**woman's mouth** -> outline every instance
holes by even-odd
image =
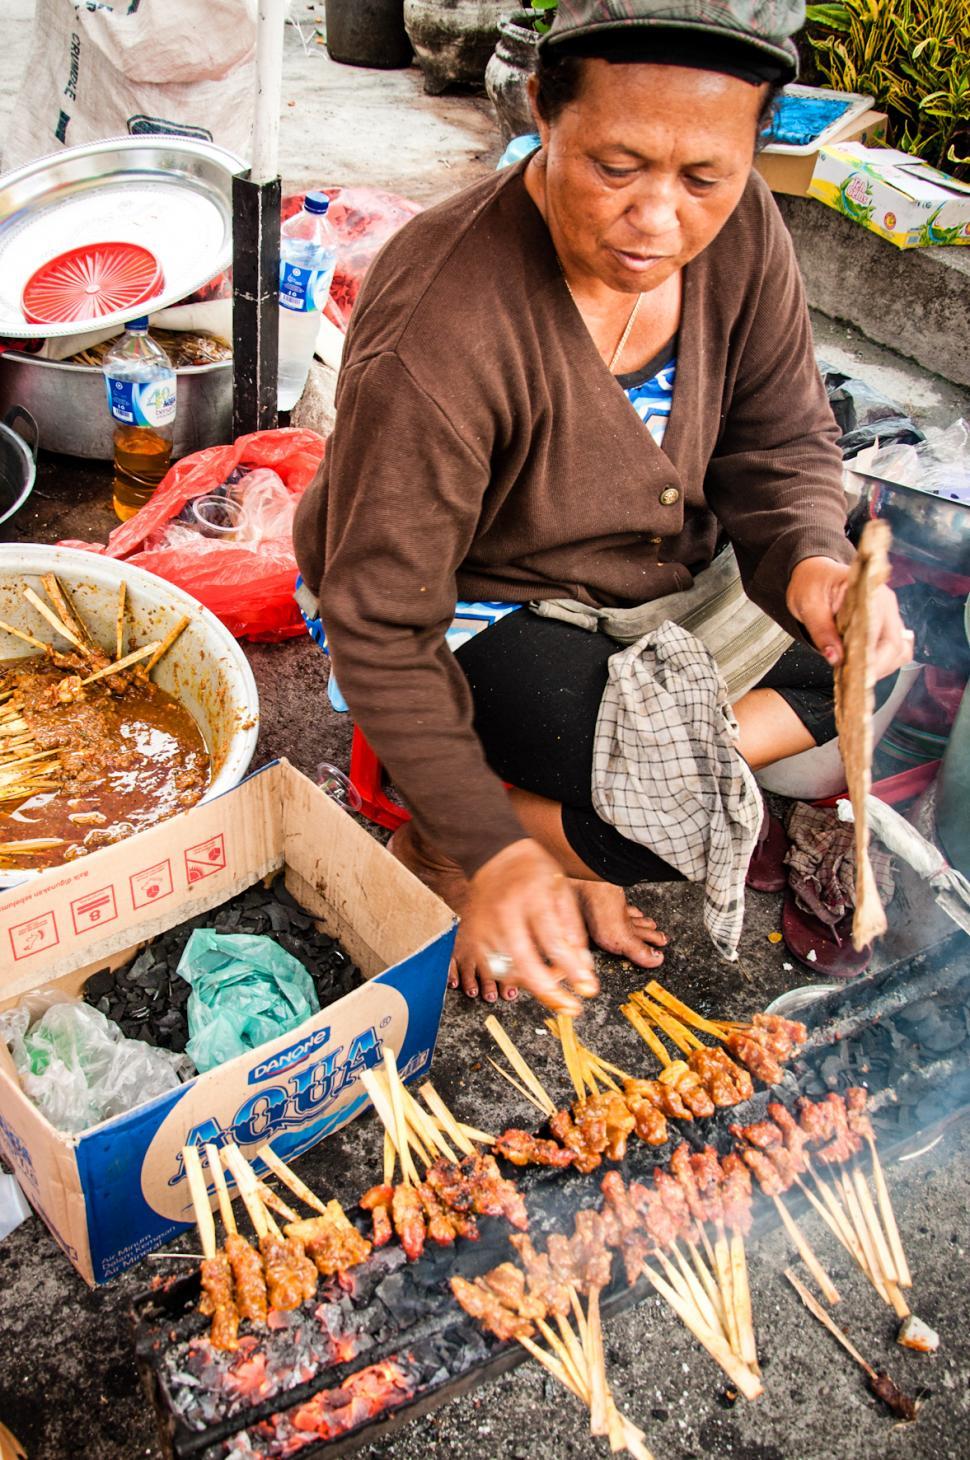
[[[633,272],[642,273],[649,271],[652,267],[666,259],[667,255],[657,255],[623,250],[613,247],[611,250],[617,259],[628,269]]]

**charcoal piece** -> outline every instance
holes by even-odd
[[[147,1005],[141,1005],[130,1010],[127,1016],[132,1020],[139,1023],[148,1019],[151,1011]]]
[[[170,997],[172,1002],[177,1005],[181,1005],[186,1003],[191,994],[191,985],[180,977],[173,980],[170,992]]]
[[[176,1029],[179,1025],[181,1021],[177,1012],[173,1010],[169,1011],[161,1015],[158,1020],[157,1027],[159,1034],[167,1033]]]
[[[933,998],[925,998],[916,1001],[903,1008],[895,1015],[895,1019],[906,1025],[919,1024],[923,1019],[936,1017],[937,1013],[937,1001]]]
[[[920,1045],[925,1049],[937,1054],[945,1053],[966,1041],[966,1029],[955,1022],[951,1023],[940,1019],[932,1021],[928,1020],[921,1024],[918,1032]]]
[[[89,1003],[111,993],[115,983],[115,975],[111,970],[106,968],[98,971],[89,978],[84,987],[84,995]]]
[[[267,914],[272,931],[277,934],[289,930],[291,923],[291,915],[286,908],[275,902],[267,908]]]
[[[124,1014],[127,1006],[125,1000],[118,998],[109,1001],[108,1017],[116,1022],[120,1021]]]

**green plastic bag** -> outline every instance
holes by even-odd
[[[186,945],[176,972],[193,986],[186,1010],[190,1037],[185,1050],[201,1074],[290,1031],[320,1009],[313,982],[303,966],[270,937],[250,934],[221,934],[211,929],[196,929]]]

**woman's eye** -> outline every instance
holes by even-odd
[[[705,178],[692,175],[687,175],[687,181],[692,187],[701,192],[708,192],[717,186],[718,179]]]
[[[601,173],[608,178],[618,180],[625,180],[630,178],[635,175],[636,169],[608,165],[604,163],[598,163],[597,165]]]

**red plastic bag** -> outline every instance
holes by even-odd
[[[276,641],[306,632],[292,595],[298,570],[289,534],[253,544],[205,540],[205,551],[153,545],[192,498],[213,493],[239,467],[268,468],[277,474],[296,503],[313,477],[325,451],[325,439],[309,429],[287,428],[241,436],[233,445],[209,447],[183,458],[172,466],[148,502],[136,515],[112,531],[106,545],[67,540],[58,545],[83,549],[131,562],[185,589],[212,611],[237,638]]]
[[[324,312],[341,330],[346,330],[361,282],[370,264],[383,245],[406,222],[422,210],[422,206],[414,201],[373,188],[321,186],[306,191],[323,191],[331,200],[328,216],[339,241],[337,261],[330,297]],[[284,196],[281,206],[281,221],[285,220],[301,209],[305,193]]]

